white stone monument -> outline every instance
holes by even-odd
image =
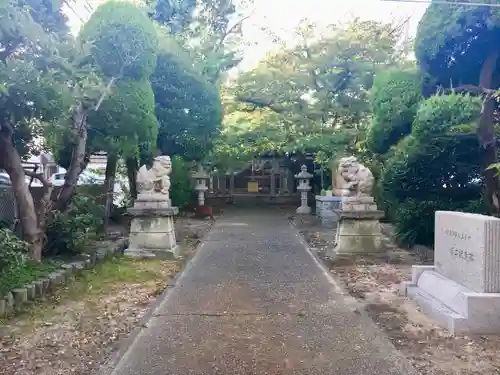
[[[435,215],[435,245],[433,266],[412,266],[412,281],[403,283],[402,292],[411,298],[430,316],[453,333],[464,332],[483,334],[500,333],[500,219],[494,217],[468,213],[437,211]]]
[[[127,210],[127,214],[132,216],[129,241],[129,248],[125,250],[124,255],[143,258],[156,257],[162,257],[170,255],[179,256],[179,248],[176,242],[174,223],[173,217],[178,214],[178,207],[171,207],[171,201],[169,196],[170,182],[169,176],[172,169],[171,161],[169,156],[162,155],[155,158],[151,170],[144,166],[139,169],[137,177],[138,196],[133,207]]]
[[[339,216],[337,227],[335,246],[326,253],[327,257],[333,259],[339,256],[360,253],[370,253],[383,251],[381,226],[379,220],[385,214],[378,210],[371,192],[374,185],[374,179],[370,170],[358,162],[357,158],[353,156],[340,159],[334,179],[335,183],[335,193],[341,196],[340,209],[336,212]]]
[[[204,170],[201,164],[198,164],[198,169],[194,174],[193,172],[192,177],[196,180],[196,184],[195,189],[197,191],[198,199],[198,206],[201,207],[205,205],[205,193],[208,189],[207,185],[207,181],[210,177],[208,173]]]
[[[295,177],[298,181],[298,185],[297,189],[301,195],[301,206],[297,208],[296,213],[299,214],[311,214],[311,207],[308,206],[308,194],[312,188],[310,185],[310,181],[313,177],[313,175],[307,172],[307,168],[306,165],[302,165],[301,172],[295,175]]]

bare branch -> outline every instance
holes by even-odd
[[[244,17],[237,22],[224,33],[224,34],[217,45],[215,46],[214,51],[216,52],[221,48],[225,41],[227,37],[233,33],[236,29],[237,27],[241,26],[244,21],[250,18],[253,12],[248,15]]]
[[[52,185],[52,183],[46,179],[44,175],[42,173],[38,173],[31,171],[29,171],[25,170],[24,172],[26,176],[36,179],[40,181],[44,187],[51,187]]]
[[[251,98],[243,97],[237,97],[237,100],[243,103],[250,104],[256,107],[257,108],[267,108],[277,113],[282,113],[286,112],[286,110],[282,108],[276,107],[274,104],[266,102],[265,101]]]
[[[462,85],[451,89],[452,91],[461,92],[468,92],[470,93],[484,95],[482,94],[491,95],[496,94],[497,90],[485,88],[480,86],[470,85]]]

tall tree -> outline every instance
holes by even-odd
[[[58,49],[57,36],[66,36],[67,28],[57,2],[41,1],[17,1],[5,0],[0,3],[0,78],[0,167],[8,172],[19,209],[19,217],[24,237],[30,246],[30,258],[40,261],[43,241],[43,232],[40,227],[33,200],[25,180],[26,173],[23,169],[21,158],[32,152],[36,152],[33,140],[43,133],[44,124],[59,119],[67,108],[68,86],[60,77],[59,73],[55,68],[62,59]],[[49,183],[39,176],[47,188]]]
[[[156,115],[160,124],[160,128],[157,145],[162,152],[181,156],[187,160],[202,160],[211,148],[213,140],[217,137],[222,113],[218,91],[216,87],[207,81],[205,77],[191,66],[192,61],[189,54],[171,38],[165,37],[162,42],[156,68],[151,78],[156,102]]]
[[[79,101],[73,111],[71,133],[71,138],[75,140],[72,146],[71,160],[65,178],[65,183],[59,194],[57,208],[64,209],[72,195],[78,176],[86,166],[88,129],[87,120],[90,113],[98,111],[101,105],[117,81],[124,79],[140,80],[149,78],[156,65],[158,42],[157,34],[154,26],[147,16],[146,11],[128,3],[110,1],[100,6],[84,26],[79,36],[83,50],[89,52],[82,60],[85,65],[97,68],[98,75],[106,82],[106,87],[101,91],[98,99],[94,101]]]
[[[337,153],[355,149],[366,126],[369,112],[368,92],[372,85],[374,74],[397,60],[396,47],[398,32],[392,25],[369,22],[354,21],[346,27],[332,27],[329,33],[320,36],[317,28],[309,23],[302,23],[297,30],[298,43],[267,56],[255,69],[241,74],[228,88],[228,96],[232,96],[233,104],[225,106],[227,110],[223,134],[236,142],[238,151],[242,144],[251,148],[253,153],[272,150],[280,152],[321,152],[325,160]]]
[[[433,3],[428,8],[419,25],[416,42],[416,55],[423,70],[431,75],[437,85],[454,90],[464,90],[483,96],[483,108],[477,129],[477,134],[479,139],[482,164],[486,185],[486,196],[493,214],[500,215],[500,187],[497,172],[487,167],[498,162],[497,144],[494,126],[495,122],[494,115],[497,108],[497,103],[494,96],[495,90],[500,84],[500,46],[497,41],[500,37],[500,8],[484,6],[448,5]],[[497,4],[497,0],[486,0],[485,3]]]

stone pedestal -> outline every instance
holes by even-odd
[[[438,211],[435,215],[435,233],[434,266],[413,266],[411,281],[402,283],[401,292],[415,301],[422,310],[439,324],[447,329],[453,334],[460,332],[476,334],[500,334],[500,258],[498,250],[500,246],[500,219],[494,217],[467,213]]]
[[[133,217],[131,223],[129,242],[129,248],[125,250],[124,254],[128,256],[143,258],[178,256],[180,255],[180,249],[177,245],[176,240],[174,224],[174,216],[178,214],[178,207],[170,207],[170,202],[165,202],[165,197],[160,194],[140,194],[133,207],[128,209],[127,214]]]
[[[335,259],[340,256],[346,256],[367,253],[376,253],[384,250],[381,226],[379,221],[384,215],[383,211],[379,211],[374,201],[373,197],[357,196],[359,197],[343,197],[340,204],[340,210],[336,211],[339,217],[337,224],[336,240],[334,246],[327,254],[328,258]]]
[[[341,255],[346,255],[368,253],[374,253],[383,251],[381,226],[379,220],[385,214],[381,211],[339,211],[339,218],[337,226],[336,240],[333,250],[333,257]]]
[[[342,197],[334,196],[316,196],[316,215],[320,220],[323,226],[330,227],[334,227],[339,219],[340,215],[339,214],[340,206],[342,201]]]

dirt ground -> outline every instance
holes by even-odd
[[[363,305],[367,313],[381,329],[385,331],[397,349],[406,355],[422,375],[487,375],[500,374],[500,336],[482,336],[470,337],[462,335],[451,336],[446,330],[436,325],[408,299],[398,295],[400,283],[410,279],[412,264],[432,264],[432,258],[421,247],[410,252],[397,247],[386,237],[387,252],[378,256],[369,256],[359,257],[352,261],[329,266],[332,273],[342,284],[343,288]],[[312,249],[320,255],[329,247],[333,245],[334,229],[323,228],[310,216],[305,219],[294,218],[294,223]]]
[[[116,258],[82,274],[74,281],[48,300],[40,302],[21,315],[0,323],[0,375],[89,375],[96,374],[101,365],[108,360],[117,348],[119,343],[138,325],[158,295],[169,286],[169,280],[179,272],[186,260],[192,256],[199,240],[211,228],[212,220],[197,220],[181,216],[176,223],[177,240],[182,244],[184,260],[134,260],[127,258]]]

